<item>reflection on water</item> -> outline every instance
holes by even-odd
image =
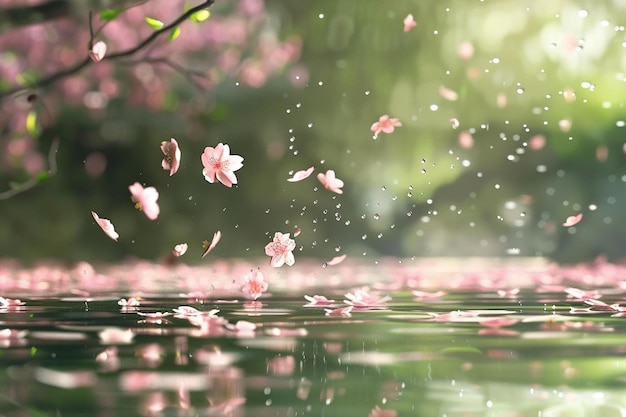
[[[593,265],[565,268],[534,261],[512,265],[489,263],[473,269],[471,261],[454,270],[454,260],[436,263],[391,262],[365,268],[349,264],[298,276],[269,276],[270,291],[257,301],[244,300],[235,292],[238,267],[185,268],[179,269],[150,265],[103,268],[99,290],[94,282],[83,282],[75,271],[50,268],[50,275],[38,270],[36,286],[32,287],[35,269],[4,269],[0,307],[0,416],[362,416],[366,417],[411,416],[467,417],[472,416],[626,416],[626,363],[623,344],[623,267],[599,263]],[[202,287],[184,283],[200,283],[200,276],[220,276]],[[129,279],[120,281],[122,269]]]

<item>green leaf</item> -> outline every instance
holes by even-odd
[[[161,29],[164,25],[165,24],[161,21],[149,17],[145,17],[145,19],[146,23],[154,29],[157,30]]]
[[[39,127],[37,121],[37,114],[35,111],[31,110],[28,114],[26,120],[26,128],[28,133],[33,137],[34,137],[38,136],[40,132]]]
[[[201,10],[199,11],[194,13],[190,16],[190,20],[194,22],[198,23],[202,22],[206,20],[210,17],[210,12],[207,10]]]
[[[123,9],[107,9],[100,12],[99,16],[101,20],[111,21],[118,17],[123,11]]]
[[[171,42],[172,41],[179,37],[181,32],[181,28],[178,26],[171,30],[168,40],[169,41]]]
[[[41,183],[42,182],[46,180],[50,177],[50,174],[46,171],[42,171],[38,173],[36,179],[37,177],[37,182]]]

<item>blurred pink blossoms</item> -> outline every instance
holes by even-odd
[[[241,288],[241,291],[247,298],[255,300],[260,297],[263,293],[267,291],[268,287],[268,283],[264,281],[264,276],[260,270],[252,270],[244,276],[244,282]]]

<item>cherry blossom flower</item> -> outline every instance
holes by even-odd
[[[344,254],[332,258],[332,259],[327,262],[326,263],[327,266],[332,266],[337,265],[343,262],[347,257],[347,256],[348,255]]]
[[[100,218],[95,212],[91,211],[93,217],[96,222],[105,233],[113,240],[118,241],[119,235],[115,230],[114,226],[109,220],[104,218]]]
[[[331,300],[324,296],[316,295],[312,296],[304,295],[304,297],[308,302],[309,303],[304,306],[327,306],[332,304],[335,303],[335,300]]]
[[[417,25],[412,14],[408,14],[404,19],[403,21],[404,27],[404,32],[409,32],[411,29]]]
[[[380,297],[379,292],[371,292],[366,288],[362,288],[356,290],[353,292],[345,294],[346,300],[343,302],[354,307],[377,307],[384,306],[387,302],[391,300],[391,297],[389,296]]]
[[[211,242],[210,243],[206,240],[203,241],[202,244],[204,250],[200,258],[204,258],[210,251],[212,251],[221,239],[222,233],[221,235],[221,231],[216,231],[218,232],[215,232]]]
[[[252,270],[244,276],[244,282],[241,288],[241,291],[247,298],[255,300],[262,295],[262,293],[266,292],[268,288],[268,283],[264,281],[264,276],[260,270]]]
[[[580,213],[574,216],[569,216],[563,224],[564,227],[569,227],[573,226],[577,224],[582,220],[583,214],[584,213]]]
[[[302,170],[295,172],[291,178],[287,179],[287,181],[292,182],[296,182],[301,181],[307,178],[311,175],[314,170],[313,166],[305,170]]]
[[[379,133],[383,132],[389,134],[394,132],[395,127],[401,127],[402,123],[396,118],[392,118],[387,115],[382,115],[377,122],[373,123],[371,127],[371,131],[374,132],[375,137],[377,137]]]
[[[341,189],[344,185],[343,181],[337,178],[336,178],[334,170],[327,170],[325,174],[323,173],[318,173],[317,177],[321,184],[327,189],[338,194],[343,194],[343,190]]]
[[[158,217],[160,210],[159,206],[157,202],[159,195],[158,191],[153,187],[144,188],[140,183],[136,182],[128,187],[132,195],[132,199],[137,209],[142,210],[148,219],[154,220]]]
[[[219,143],[215,148],[211,147],[206,147],[201,157],[204,168],[202,172],[206,180],[210,183],[214,183],[216,179],[224,185],[230,188],[233,184],[237,184],[237,179],[234,172],[240,169],[243,165],[243,158],[238,155],[230,155],[230,146]]]
[[[165,156],[162,162],[162,168],[165,170],[169,170],[170,176],[173,176],[178,170],[180,166],[181,155],[181,151],[177,142],[174,138],[171,138],[170,141],[161,141],[161,150]]]
[[[114,327],[110,327],[103,330],[99,332],[99,336],[102,343],[107,344],[127,344],[131,343],[134,337],[134,332],[130,329],[122,329]]]
[[[95,62],[100,62],[104,57],[106,53],[107,48],[106,43],[102,41],[99,41],[94,44],[88,54],[91,59]]]
[[[294,250],[296,245],[295,240],[291,239],[289,233],[284,234],[280,232],[276,232],[272,241],[265,246],[265,254],[272,257],[270,264],[273,267],[280,267],[284,264],[291,266],[296,262],[292,251]]]
[[[187,243],[184,243],[176,245],[172,251],[172,255],[175,257],[179,257],[185,254],[188,248],[188,244]]]

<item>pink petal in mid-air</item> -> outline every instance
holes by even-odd
[[[176,257],[179,257],[185,254],[188,248],[188,244],[187,243],[184,243],[176,245],[172,251],[172,255]]]
[[[157,202],[159,195],[158,191],[153,187],[148,187],[144,188],[140,183],[136,182],[129,186],[129,190],[131,194],[132,201],[135,202],[135,207],[140,210],[142,210],[148,219],[155,220],[161,211]]]
[[[579,213],[578,215],[572,216],[567,217],[566,221],[563,224],[564,227],[571,227],[577,224],[582,220],[583,214],[584,213]]]
[[[93,217],[96,222],[107,235],[113,240],[118,241],[119,235],[115,230],[114,226],[109,220],[104,218],[100,218],[96,213],[92,211],[91,213]]]
[[[88,52],[90,58],[95,62],[100,62],[104,57],[106,53],[107,48],[106,44],[102,41],[98,41],[93,45],[91,50]]]
[[[337,265],[344,261],[347,257],[347,255],[346,254],[342,254],[344,255],[337,256],[333,258],[327,262],[325,263],[329,266]]]
[[[404,28],[404,32],[409,32],[412,28],[416,26],[417,24],[412,14],[408,14],[404,19],[403,22]]]
[[[342,194],[343,192],[342,187],[344,186],[344,182],[336,177],[334,170],[327,170],[326,173],[318,173],[317,177],[321,184],[327,189],[338,194]]]
[[[453,129],[457,129],[460,125],[460,123],[458,119],[456,118],[450,118],[449,120]]]
[[[450,101],[454,101],[458,100],[458,93],[444,86],[440,86],[439,89],[439,94],[445,99]]]
[[[215,232],[212,240],[210,243],[206,240],[202,242],[202,245],[204,249],[201,258],[203,258],[211,251],[212,251],[221,239],[221,231],[216,231],[218,232]]]
[[[302,170],[295,172],[291,178],[287,179],[287,181],[292,182],[296,182],[301,181],[307,178],[311,175],[314,170],[313,166],[305,170]]]
[[[161,149],[164,155],[164,159],[162,161],[162,168],[169,171],[170,176],[174,175],[178,170],[180,166],[181,156],[181,151],[177,141],[173,138],[171,138],[170,141],[161,141]]]
[[[381,132],[389,134],[394,132],[395,127],[401,127],[402,125],[398,118],[393,118],[386,114],[381,116],[380,116],[378,121],[372,124],[370,129],[374,134],[375,139]]]

